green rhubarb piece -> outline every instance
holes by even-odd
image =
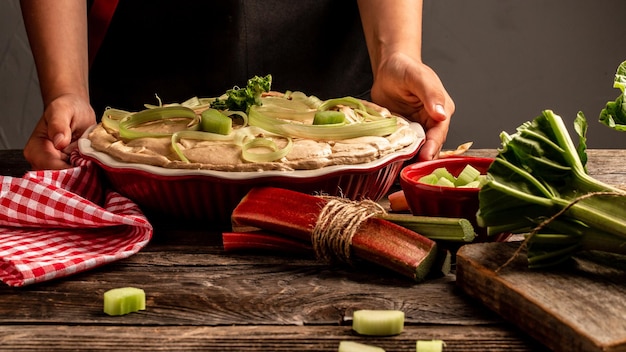
[[[376,346],[360,343],[352,341],[341,341],[339,345],[338,352],[385,352],[384,349]]]
[[[473,225],[468,219],[462,218],[437,217],[429,216],[419,216],[407,214],[387,213],[380,216],[383,219],[389,221],[418,233],[433,240],[440,240],[464,242],[471,242],[475,239],[476,233]]]
[[[480,188],[485,184],[487,183],[488,179],[487,180],[487,175],[482,174],[480,175],[479,175],[477,179],[479,182],[479,188]]]
[[[441,167],[436,169],[431,173],[434,174],[439,179],[444,178],[450,181],[450,182],[454,182],[456,179],[456,177],[449,172],[445,167]]]
[[[353,330],[362,335],[384,336],[399,335],[403,330],[405,313],[398,310],[358,310],[353,313]]]
[[[215,109],[210,108],[202,112],[201,117],[201,129],[206,132],[214,133],[224,135],[229,135],[232,130],[232,122],[231,118],[223,114],[219,111]]]
[[[432,185],[436,184],[439,178],[434,174],[430,173],[432,174],[425,175],[418,179],[418,182]]]
[[[334,110],[329,110],[325,111],[320,111],[316,112],[314,116],[313,125],[320,125],[339,124],[343,124],[345,121],[345,115],[343,112]]]
[[[109,290],[104,293],[104,313],[113,316],[123,315],[141,310],[145,310],[145,293],[142,289],[131,287],[123,287]]]
[[[480,186],[480,181],[478,180],[476,180],[462,185],[458,185],[457,188],[479,188]]]
[[[416,343],[416,352],[440,352],[442,351],[445,344],[442,340],[418,340]]]
[[[449,187],[455,187],[454,183],[455,182],[451,181],[445,177],[440,177],[436,183],[434,184],[438,186]]]
[[[467,184],[476,180],[480,174],[480,171],[479,171],[471,165],[467,164],[458,176],[454,182],[455,186],[459,187]]]

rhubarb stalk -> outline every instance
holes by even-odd
[[[377,217],[370,217],[360,223],[350,242],[351,254],[360,259],[381,265],[417,281],[422,281],[430,271],[437,253],[437,246],[435,242],[411,230]],[[328,198],[314,196],[285,189],[269,187],[254,188],[245,196],[232,213],[233,228],[252,227],[274,232],[309,242],[313,241],[313,232],[323,208],[328,202]]]
[[[252,250],[262,250],[278,252],[288,252],[292,254],[308,254],[312,253],[312,248],[310,244],[303,241],[264,231],[256,230],[248,232],[226,232],[222,233],[223,246],[225,251]]]

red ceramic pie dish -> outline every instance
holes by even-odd
[[[374,161],[360,164],[330,166],[312,170],[241,172],[230,172],[209,170],[171,169],[149,165],[123,162],[93,148],[88,137],[90,128],[78,142],[79,151],[83,157],[96,163],[101,169],[114,190],[134,201],[149,215],[166,217],[171,219],[200,220],[208,226],[226,227],[230,225],[231,212],[252,187],[267,186],[280,187],[311,194],[339,195],[356,200],[365,199],[378,200],[385,196],[398,177],[403,166],[415,157],[423,142],[423,138],[416,139],[414,143],[402,149],[385,155]]]

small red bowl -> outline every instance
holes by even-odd
[[[482,174],[486,174],[489,167],[494,159],[482,157],[453,157],[414,163],[403,168],[400,174],[400,183],[410,209],[413,215],[440,217],[466,218],[474,225],[477,237],[474,241],[481,242],[498,240],[498,238],[487,238],[486,229],[478,227],[476,223],[476,214],[479,208],[479,202],[478,198],[479,188],[458,188],[433,185],[422,183],[418,181],[421,177],[432,173],[435,169],[444,167],[456,178],[466,165],[470,164]]]

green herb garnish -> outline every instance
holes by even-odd
[[[261,105],[261,97],[264,92],[268,92],[270,90],[272,81],[272,76],[268,74],[264,77],[255,76],[247,81],[246,87],[242,88],[237,87],[227,90],[224,96],[217,99],[211,103],[211,107],[218,110],[227,110],[248,112],[250,106],[257,105]]]

